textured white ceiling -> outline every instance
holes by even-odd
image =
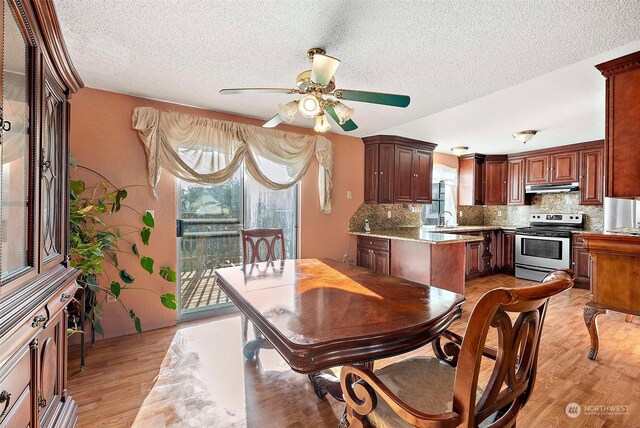
[[[481,129],[486,125],[465,103],[640,40],[640,2],[634,1],[401,1],[289,0],[271,1],[249,0],[240,1],[100,0],[54,0],[60,22],[72,58],[86,86],[266,119],[274,115],[276,105],[292,98],[286,95],[218,95],[219,88],[257,86],[292,87],[299,72],[309,67],[305,50],[317,46],[343,61],[336,74],[337,87],[409,94],[413,100],[407,110],[352,102],[356,110],[353,119],[360,127],[353,135],[371,135],[393,128],[398,134],[431,140],[444,146],[450,145],[456,128]],[[543,98],[526,110],[528,97],[507,105],[483,104],[486,109],[501,107],[493,116],[509,118],[508,135],[521,128],[565,126],[586,113],[593,121],[598,113],[583,106],[587,104],[600,105],[602,88],[596,77],[573,80],[561,73],[562,81],[554,93],[567,91],[565,118],[554,122],[553,105]],[[452,117],[438,116],[457,105],[463,109]],[[552,116],[546,121],[527,120],[530,115]],[[532,85],[534,98],[541,86]],[[302,120],[297,123],[308,126],[311,122]],[[574,141],[582,136],[576,129]],[[561,83],[576,84],[566,89]],[[542,134],[532,141],[542,141]]]

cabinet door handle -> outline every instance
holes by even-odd
[[[382,171],[381,170],[380,175],[383,175],[385,173]]]
[[[38,327],[46,321],[46,317],[43,315],[38,315],[33,319],[32,326],[33,328],[37,328]]]
[[[11,399],[11,395],[8,391],[4,390],[0,393],[0,404],[5,403],[3,411],[0,414],[0,422],[1,424],[7,414],[9,409]]]
[[[378,172],[376,171],[375,170],[374,175],[378,175]]]

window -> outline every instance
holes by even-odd
[[[215,284],[215,268],[242,265],[241,228],[283,228],[287,258],[297,258],[298,206],[298,185],[282,190],[270,190],[261,185],[246,173],[244,166],[241,166],[230,180],[219,184],[203,185],[179,181],[180,220],[182,227],[182,237],[179,256],[181,308],[183,312],[214,308],[230,304],[229,300]],[[280,173],[287,173],[274,163],[269,169],[270,179],[277,181]]]

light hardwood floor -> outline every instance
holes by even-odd
[[[344,405],[329,398],[320,400],[315,396],[306,376],[292,372],[274,350],[262,350],[258,361],[244,361],[241,352],[241,327],[239,315],[235,314],[126,337],[100,341],[89,353],[86,371],[70,379],[69,389],[80,407],[79,427],[337,427]],[[602,345],[596,362],[586,359],[590,340],[582,319],[582,306],[589,292],[575,289],[555,297],[550,305],[541,342],[538,376],[533,396],[518,418],[519,427],[640,427],[640,326],[637,321],[626,323],[622,314],[611,313],[598,317]],[[481,294],[494,287],[528,283],[505,275],[496,275],[468,282],[464,316],[451,329],[462,334],[470,311]],[[565,407],[572,402],[582,405],[582,413],[573,420],[566,415]],[[78,356],[75,347],[69,360],[70,374],[77,372]],[[595,406],[618,406],[619,415]],[[430,346],[411,353],[433,355]],[[390,359],[376,362],[377,368],[395,361]],[[487,377],[485,369],[480,379]]]

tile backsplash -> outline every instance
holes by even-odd
[[[580,199],[578,191],[569,193],[547,194],[541,194],[533,195],[532,204],[528,206],[459,206],[458,210],[464,214],[458,218],[458,224],[463,225],[480,225],[478,224],[501,226],[529,226],[529,215],[535,213],[583,213],[585,217],[585,230],[602,230],[604,225],[603,206],[597,206],[579,205]],[[502,216],[497,216],[499,211]]]
[[[364,230],[364,220],[368,218],[372,229],[384,229],[402,227],[421,227],[421,205],[412,205],[414,211],[412,212],[407,205],[399,204],[362,204],[351,217],[349,224],[349,231]],[[391,213],[391,218],[387,218],[389,210]]]

